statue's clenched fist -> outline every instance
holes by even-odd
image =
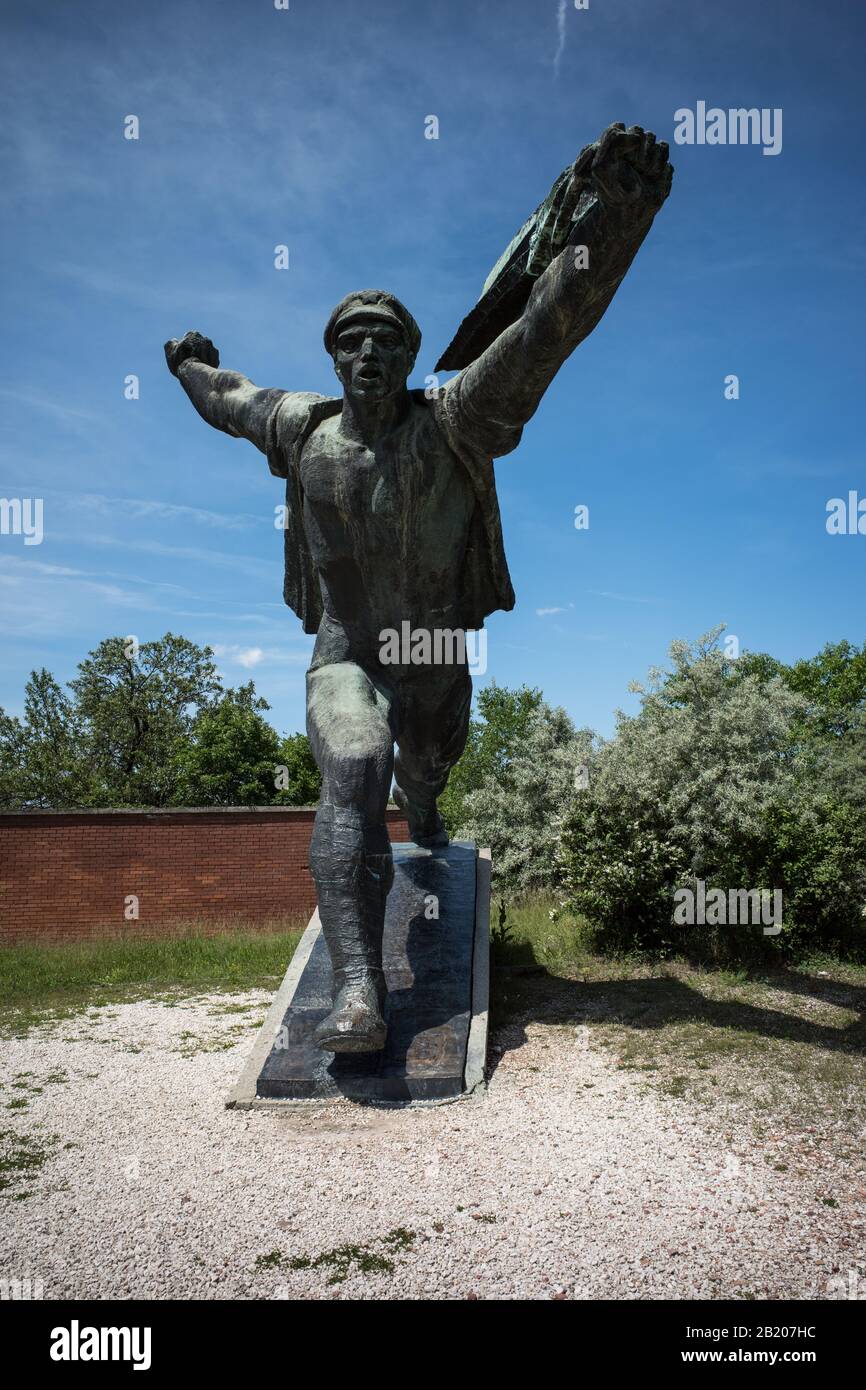
[[[638,126],[624,127],[623,123],[615,123],[607,128],[597,141],[582,151],[573,168],[574,182],[583,187],[589,186],[596,192],[603,204],[611,208],[645,208],[654,214],[660,207],[670,192],[673,170],[668,159],[669,147],[666,141],[656,141],[655,135]]]
[[[215,368],[219,368],[219,353],[211,340],[196,332],[192,331],[186,333],[181,340],[171,339],[164,345],[167,364],[172,374],[177,377],[179,367],[185,360],[193,359]]]

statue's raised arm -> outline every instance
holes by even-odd
[[[241,373],[219,369],[219,353],[211,340],[196,332],[188,332],[181,340],[171,339],[165,345],[166,360],[170,371],[179,379],[186,393],[199,414],[212,426],[233,436],[247,439],[263,452],[267,452],[268,425],[277,407],[288,393],[279,389],[258,388]]]
[[[559,367],[602,318],[670,189],[673,171],[668,159],[668,146],[641,127],[610,126],[556,182],[549,197],[517,235],[489,276],[482,297],[437,365],[464,368],[443,390],[444,413],[451,427],[467,442],[495,457],[512,451]]]

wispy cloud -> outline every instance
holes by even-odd
[[[83,576],[86,572],[72,567],[49,564],[32,559],[25,554],[20,557],[7,555],[0,556],[0,566],[7,570],[20,568],[22,578],[27,574],[34,573],[42,575],[60,576],[64,577]],[[15,578],[11,574],[8,578]]]
[[[657,603],[662,601],[654,597],[624,594],[608,591],[587,590],[588,593],[594,596],[620,602],[647,604]]]
[[[213,648],[214,654],[220,659],[227,660],[246,668],[250,669],[258,665],[263,661],[265,654],[261,647],[253,647],[245,648],[234,645],[216,644]]]
[[[136,541],[101,535],[93,535],[82,538],[90,544],[146,554],[162,558],[194,563],[232,570],[257,579],[272,580],[280,558],[275,550],[272,561],[254,557],[191,546],[174,546],[158,541]]]
[[[558,0],[557,17],[557,46],[553,62],[554,74],[558,77],[560,64],[564,51],[566,36],[566,16],[567,0]]]
[[[91,426],[100,422],[103,418],[98,412],[67,405],[51,397],[21,388],[0,388],[0,396],[12,400],[19,406],[26,406],[49,415],[63,426],[82,425]]]
[[[223,663],[240,666],[245,669],[249,670],[262,666],[307,664],[309,654],[307,650],[288,650],[282,647],[264,648],[258,646],[246,647],[241,644],[229,643],[211,642],[210,645],[216,658]]]
[[[535,610],[538,617],[543,617],[567,612],[575,607],[573,602],[565,606],[560,606],[540,607]]]
[[[7,637],[15,635],[67,637],[71,632],[88,627],[92,613],[99,612],[104,631],[116,624],[120,612],[140,611],[154,613],[162,611],[151,593],[142,592],[134,582],[128,585],[109,583],[71,568],[5,556],[0,561],[0,581],[9,595],[0,615],[0,631]]]
[[[100,494],[86,494],[78,496],[72,494],[71,499],[72,505],[86,509],[98,514],[118,518],[189,522],[199,525],[232,530],[243,529],[269,521],[272,525],[273,513],[268,511],[258,515],[247,513],[225,514],[186,505],[169,503],[159,500],[113,497]]]

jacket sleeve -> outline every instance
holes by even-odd
[[[263,425],[261,447],[267,458],[270,470],[276,477],[288,478],[297,443],[307,424],[312,406],[330,399],[316,393],[280,392],[280,398],[272,406]]]

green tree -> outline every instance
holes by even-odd
[[[211,806],[270,804],[276,800],[275,777],[279,761],[280,741],[276,732],[261,714],[270,707],[264,699],[256,696],[253,682],[245,686],[225,691],[218,701],[200,710],[188,734],[177,739],[173,755],[174,787],[172,801],[176,804]]]
[[[846,640],[827,644],[817,656],[786,665],[763,653],[744,653],[737,663],[738,675],[755,676],[762,684],[777,676],[792,690],[807,701],[809,707],[803,729],[820,738],[843,735],[857,725],[858,718],[866,707],[866,642],[859,648]]]
[[[0,804],[11,809],[47,809],[57,806],[89,805],[98,799],[99,784],[97,775],[88,756],[80,719],[74,704],[45,668],[31,673],[25,687],[25,709],[23,722],[0,711]]]
[[[108,638],[84,659],[66,694],[48,670],[34,671],[26,684],[24,719],[17,719],[0,709],[0,805],[9,809],[131,806],[261,804],[313,805],[319,797],[320,777],[305,734],[280,737],[262,715],[270,706],[256,694],[253,683],[224,691],[209,650],[170,633],[159,640],[138,645],[128,638]]]
[[[309,741],[304,733],[283,736],[280,742],[277,760],[279,771],[275,801],[279,804],[306,806],[315,805],[318,801],[321,788],[321,775],[314,759]]]
[[[23,808],[27,805],[26,779],[25,728],[19,719],[0,709],[0,807],[7,810]]]
[[[837,800],[844,802],[860,812],[866,814],[866,710],[861,708],[853,718],[849,728],[832,741],[829,747],[821,770],[829,793]]]
[[[824,712],[825,726],[828,733],[843,734],[851,728],[866,705],[866,641],[860,649],[844,639],[835,643],[829,643],[813,658],[796,662],[783,677],[791,689],[804,696],[813,708]]]
[[[77,678],[70,682],[87,754],[98,777],[105,805],[166,805],[175,801],[175,754],[178,743],[189,737],[196,717],[223,693],[209,647],[202,648],[184,638],[168,632],[163,638],[139,645],[131,639],[107,638],[79,665]]]
[[[465,804],[467,796],[481,787],[487,779],[502,782],[507,776],[509,764],[525,738],[534,714],[542,703],[542,691],[524,686],[514,690],[499,686],[494,680],[477,694],[476,713],[470,721],[466,747],[460,759],[451,772],[447,786],[439,801],[440,812],[450,832],[455,834],[465,818]]]

